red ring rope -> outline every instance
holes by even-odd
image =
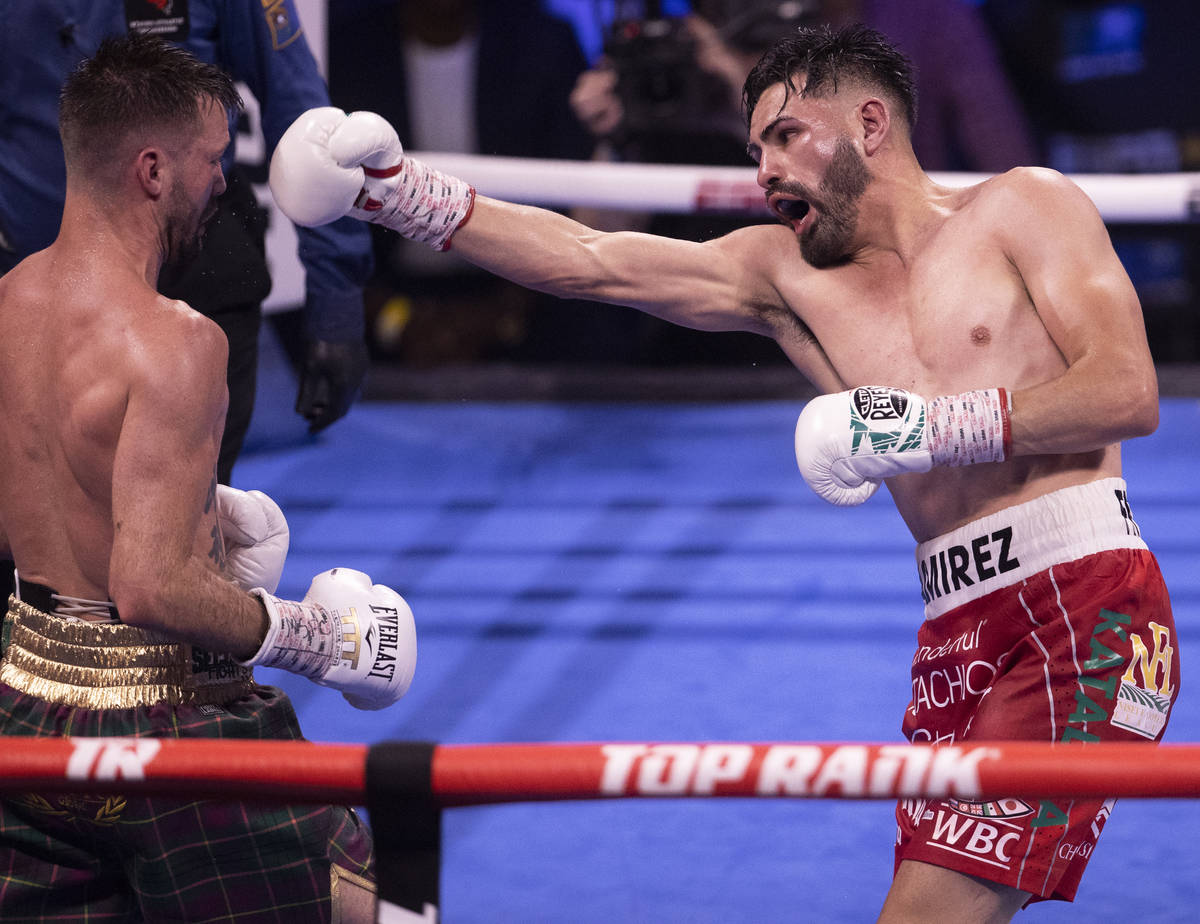
[[[890,799],[901,797],[1001,797],[1026,794],[1042,797],[1067,796],[1186,797],[1200,795],[1200,745],[1161,746],[1118,743],[1059,745],[1019,742],[998,742],[939,747],[900,744],[746,743],[454,745],[437,747],[433,760],[433,790],[442,804],[582,798],[683,796]]]
[[[112,792],[217,797],[260,798],[275,802],[325,802],[361,804],[364,795],[367,746],[316,744],[308,742],[130,738],[40,738],[6,737],[0,752],[0,791]]]
[[[364,804],[368,786],[368,756],[375,751],[373,786],[391,796],[455,805],[519,801],[629,797],[761,797],[881,799],[928,797],[972,798],[1017,796],[1190,797],[1200,795],[1200,746],[1114,743],[1056,745],[1022,742],[982,742],[940,747],[900,744],[760,743],[639,743],[426,745],[397,742],[372,746],[262,741],[8,737],[0,754],[0,790],[128,792],[266,800]]]

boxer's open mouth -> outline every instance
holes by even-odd
[[[810,203],[806,200],[781,196],[776,196],[771,200],[770,205],[772,211],[786,222],[792,224],[802,221],[810,210]]]

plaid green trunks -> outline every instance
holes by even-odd
[[[0,798],[0,920],[7,922],[330,922],[332,875],[374,882],[371,833],[351,808],[338,806],[269,806],[180,798],[27,793]],[[227,658],[172,643],[129,626],[67,622],[11,599],[3,629],[0,674],[0,734],[19,736],[107,736],[300,740],[302,736],[291,701],[278,688],[256,685],[246,671]],[[78,659],[49,663],[20,657],[45,648],[80,651]],[[120,673],[139,682],[113,687],[109,678]],[[115,658],[128,669],[113,672]]]

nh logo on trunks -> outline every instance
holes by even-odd
[[[72,742],[72,753],[68,761],[66,773],[67,778],[79,780],[141,780],[145,778],[145,767],[158,753],[161,748],[161,741],[155,739],[75,738]]]

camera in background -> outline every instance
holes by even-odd
[[[642,142],[670,133],[690,135],[742,133],[743,127],[735,102],[738,93],[721,77],[703,69],[697,62],[695,41],[684,17],[663,15],[661,2],[618,3],[616,15],[606,38],[605,52],[617,75],[617,89],[625,117],[614,138],[617,144]],[[717,28],[723,40],[734,50],[758,54],[786,31],[820,22],[821,6],[819,0],[712,0],[692,6]]]

